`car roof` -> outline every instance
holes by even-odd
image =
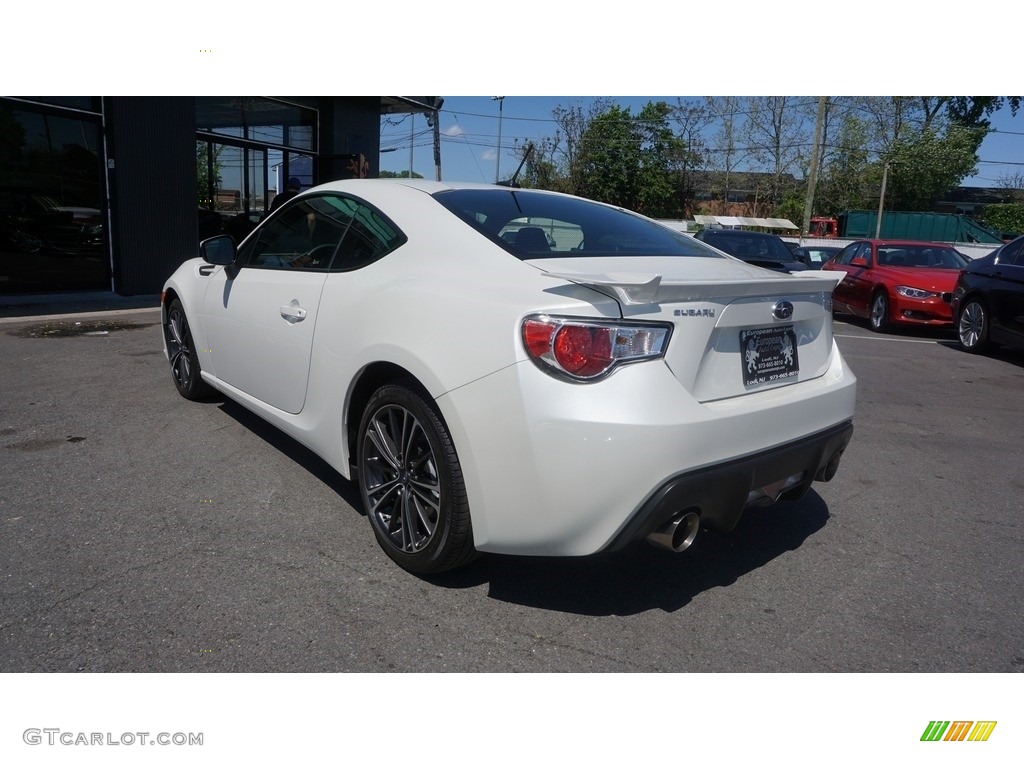
[[[940,247],[954,248],[951,244],[942,242],[930,241],[904,240],[880,239],[863,239],[858,242],[867,242],[877,246],[896,246],[900,247],[905,246]]]
[[[386,178],[388,179],[349,179],[330,181],[324,183],[303,191],[303,195],[313,192],[333,191],[346,192],[372,187],[381,188],[401,186],[419,190],[429,194],[458,189],[476,189],[513,190],[525,192],[558,195],[562,193],[552,192],[547,190],[529,189],[477,182],[445,181],[436,181],[424,179]]]

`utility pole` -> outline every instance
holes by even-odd
[[[442,181],[441,168],[440,141],[440,129],[439,125],[440,119],[439,113],[444,101],[442,97],[435,97],[434,102],[434,111],[432,115],[428,117],[428,124],[433,130],[433,149],[435,168],[435,181]]]
[[[887,181],[887,177],[890,163],[886,161],[883,167],[883,176],[881,185],[880,198],[876,224],[875,239],[879,239],[882,221]]]
[[[433,117],[433,142],[434,152],[435,174],[435,181],[442,181],[441,171],[440,140],[439,117],[435,114]]]
[[[819,96],[810,169],[802,230],[802,235],[805,236],[809,231],[817,180],[821,158],[821,135],[828,97]]]
[[[491,99],[499,101],[499,123],[498,130],[497,153],[496,164],[495,183],[497,184],[500,179],[500,164],[501,142],[502,129],[503,107],[503,102],[504,96],[496,96]]]
[[[409,165],[409,179],[413,178],[414,143],[414,119],[415,115],[414,111],[409,113],[410,123],[410,142]]]

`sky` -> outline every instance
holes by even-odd
[[[564,96],[505,96],[501,100],[486,96],[445,96],[440,119],[442,179],[493,183],[497,176],[508,179],[519,163],[514,149],[530,141],[553,135],[556,127],[551,114],[556,107],[581,104],[586,108],[594,101],[594,97]],[[964,180],[963,186],[994,187],[1001,176],[1024,172],[1024,107],[1014,117],[1007,107],[991,116],[992,125],[998,131],[989,134],[980,147],[977,174]],[[406,171],[410,166],[410,142],[413,171],[429,179],[435,178],[432,134],[424,116],[392,115],[382,127],[380,169],[397,172]],[[610,96],[616,103],[636,115],[649,100],[676,104],[676,96]],[[497,151],[499,131],[503,150],[499,160]]]

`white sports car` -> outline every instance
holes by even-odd
[[[210,239],[167,280],[162,298],[165,349],[175,385],[185,398],[198,399],[218,390],[297,439],[358,485],[375,536],[386,553],[411,573],[430,573],[461,566],[480,551],[532,555],[588,555],[643,539],[678,552],[690,545],[700,529],[730,530],[746,508],[804,495],[814,480],[831,480],[851,436],[856,383],[833,340],[831,302],[835,278],[823,272],[777,273],[749,265],[642,216],[601,203],[554,193],[489,185],[365,179],[328,183],[304,192],[267,218],[237,247],[227,235]]]

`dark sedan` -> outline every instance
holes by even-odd
[[[791,272],[807,270],[807,266],[796,259],[791,250],[781,238],[772,234],[741,230],[715,228],[701,231],[694,236],[717,249],[751,264],[777,271]]]
[[[990,254],[970,262],[961,272],[953,292],[952,308],[959,345],[967,352],[981,352],[996,344],[1000,344],[1024,349],[1024,235],[1006,244]]]

